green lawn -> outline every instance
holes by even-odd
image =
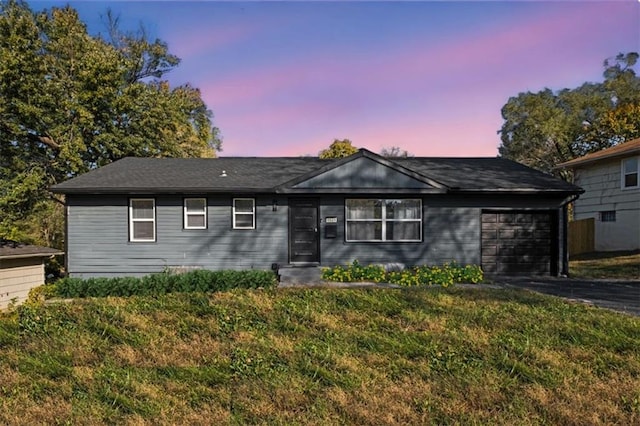
[[[603,252],[580,255],[576,256],[570,260],[570,273],[572,278],[599,279],[609,278],[614,279],[619,279],[640,280],[640,251],[628,251],[626,252]]]
[[[150,297],[87,299],[0,314],[0,424],[359,424],[640,424],[640,319],[522,291],[482,289],[424,289],[340,289],[241,290],[212,294],[192,293]]]

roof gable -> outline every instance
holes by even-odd
[[[283,192],[313,192],[317,191],[330,192],[358,191],[363,192],[382,192],[389,190],[396,192],[406,191],[428,193],[439,193],[446,192],[446,186],[425,176],[371,152],[365,149],[360,149],[358,153],[340,160],[331,163],[319,169],[297,178],[283,185],[279,189]]]

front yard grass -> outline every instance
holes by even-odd
[[[575,256],[570,259],[570,274],[572,278],[597,279],[607,279],[605,278],[615,279],[640,280],[640,251],[627,251],[625,252],[604,252],[592,253]]]
[[[13,312],[0,314],[0,424],[359,424],[640,424],[640,318],[625,315],[518,290],[466,289],[452,287],[423,289],[334,289],[236,290],[214,294],[190,293],[145,297],[85,299],[49,305],[24,306]]]

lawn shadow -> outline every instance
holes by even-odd
[[[581,261],[592,260],[609,259],[618,257],[631,256],[635,255],[640,254],[640,250],[632,250],[628,251],[621,251],[601,252],[597,252],[585,253],[572,256],[570,258],[571,261]]]

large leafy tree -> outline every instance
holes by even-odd
[[[347,157],[357,152],[358,152],[358,148],[354,147],[351,141],[347,139],[340,140],[335,138],[330,147],[319,152],[319,158],[324,159],[331,159]]]
[[[553,91],[548,88],[536,93],[526,92],[510,98],[502,110],[503,124],[500,133],[502,142],[499,151],[500,156],[515,160],[547,172],[562,172],[553,170],[557,164],[640,136],[640,79],[634,70],[639,56],[637,52],[625,53],[604,61],[604,81],[596,83],[585,83],[578,88]]]
[[[217,129],[212,127],[211,114],[204,103],[198,89],[187,85],[172,87],[162,78],[181,61],[169,52],[166,43],[159,40],[151,41],[144,32],[126,33],[118,31],[117,20],[110,17],[107,35],[91,35],[75,10],[68,6],[35,13],[22,1],[11,0],[0,4],[0,212],[0,237],[27,239],[56,246],[62,245],[60,220],[39,221],[50,214],[60,214],[60,209],[51,204],[53,197],[48,191],[49,186],[126,156],[181,157],[214,156],[220,142]]]

